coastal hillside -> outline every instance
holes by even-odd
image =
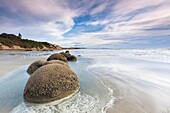
[[[26,39],[22,39],[22,36],[19,32],[19,35],[17,36],[13,34],[2,33],[1,35],[0,33],[0,50],[27,50],[25,51],[29,50],[27,51],[36,50],[54,50],[61,49],[63,48],[57,45],[51,44],[47,42],[40,42]]]

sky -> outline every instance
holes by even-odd
[[[6,32],[4,33],[16,34],[21,33],[24,38],[40,41],[45,41],[65,47],[72,47],[107,48],[165,48],[170,47],[170,0],[0,0],[0,33]]]

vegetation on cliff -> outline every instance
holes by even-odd
[[[13,34],[2,33],[1,35],[0,33],[0,49],[3,49],[3,46],[10,47],[8,48],[15,49],[14,46],[16,46],[23,49],[29,49],[27,48],[32,49],[32,48],[40,50],[47,49],[61,49],[61,47],[60,46],[51,44],[47,42],[41,42],[25,39],[20,38],[22,37],[20,33],[19,34],[18,36],[17,36]]]

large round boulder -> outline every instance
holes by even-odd
[[[62,54],[56,53],[57,54],[52,54],[47,60],[47,61],[54,60],[59,60],[63,61],[67,63],[68,62],[66,57]]]
[[[46,61],[42,60],[38,60],[34,62],[28,67],[27,72],[27,73],[31,75],[31,74],[37,70],[39,68],[44,65],[45,62],[46,64]]]
[[[24,90],[24,100],[30,103],[44,103],[51,102],[56,100],[60,101],[65,99],[70,96],[76,93],[79,89],[79,81],[76,75],[71,69],[64,65],[58,64],[50,64],[43,66],[38,69],[32,75],[27,82],[26,86]]]
[[[42,66],[50,64],[55,64],[53,63],[58,64],[64,65],[68,67],[70,66],[66,63],[60,60],[56,60],[46,61],[42,60],[38,60],[34,62],[28,67],[27,72],[27,73],[31,75],[33,73],[39,68]]]

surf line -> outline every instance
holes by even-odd
[[[108,101],[105,106],[102,107],[102,113],[106,113],[107,109],[111,107],[111,105],[112,107],[115,99],[113,95],[113,89],[106,85],[107,84],[103,82],[105,81],[103,81],[100,73],[96,72],[90,71],[90,67],[87,68],[87,69],[89,73],[94,74],[92,75],[96,75],[95,76],[100,82],[104,87],[108,89],[110,93],[107,95],[109,96],[108,99],[110,97],[109,103]],[[92,67],[93,67],[93,66],[92,65]],[[100,76],[97,76],[98,75]]]

